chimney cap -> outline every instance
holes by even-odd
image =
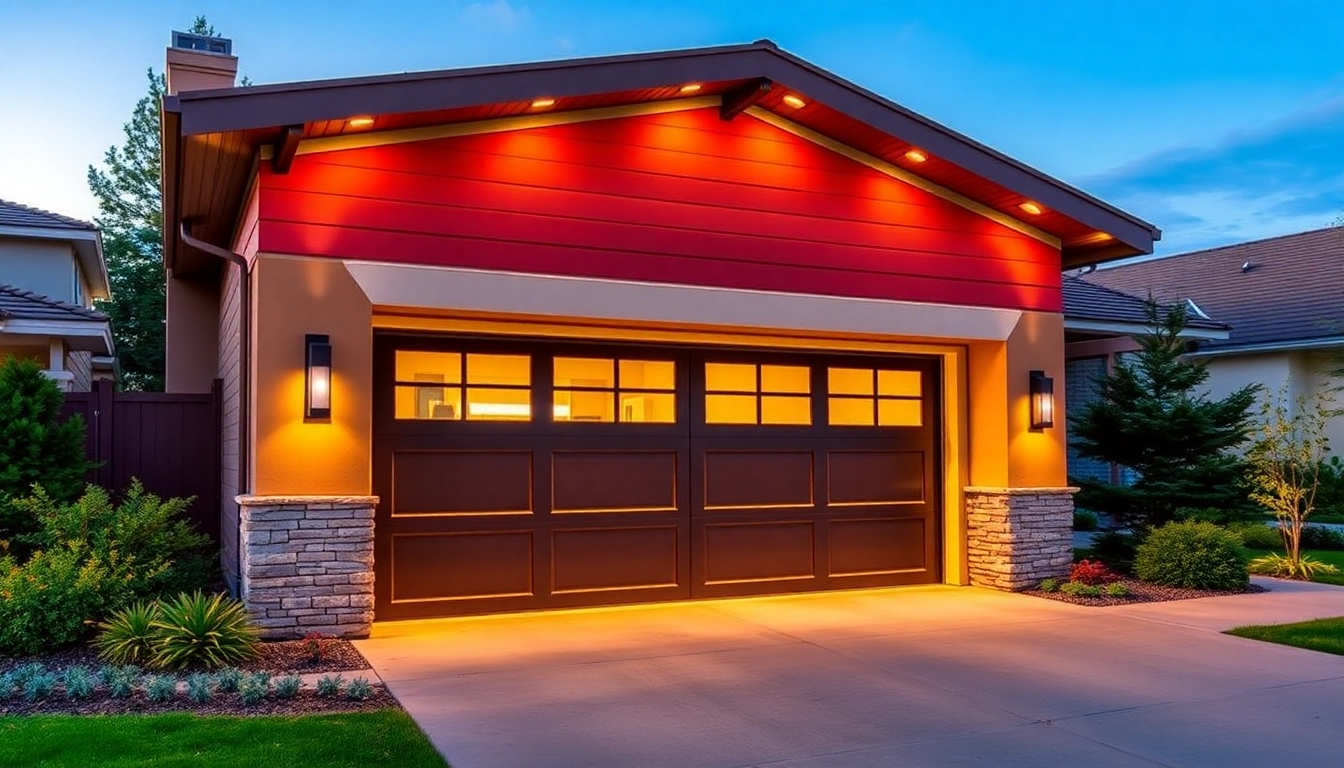
[[[171,48],[191,50],[200,52],[227,55],[232,55],[232,40],[228,38],[208,36],[173,30],[171,40]]]

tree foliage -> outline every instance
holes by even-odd
[[[147,70],[147,93],[135,103],[130,120],[123,125],[124,142],[109,148],[104,155],[102,167],[89,166],[86,179],[100,209],[95,219],[102,230],[112,298],[97,305],[111,320],[124,387],[135,390],[158,391],[163,389],[166,303],[166,278],[163,262],[163,227],[160,185],[160,105],[167,86],[163,73]],[[215,37],[215,29],[199,15],[189,31]]]
[[[1252,408],[1259,388],[1251,384],[1221,399],[1212,399],[1201,391],[1209,376],[1204,364],[1188,359],[1182,334],[1188,318],[1183,304],[1163,310],[1150,297],[1147,309],[1151,332],[1137,338],[1139,352],[1120,358],[1111,373],[1098,383],[1098,398],[1071,418],[1073,446],[1082,457],[1120,464],[1135,471],[1138,477],[1131,486],[1081,479],[1078,503],[1083,507],[1112,514],[1123,524],[1144,529],[1160,526],[1174,519],[1178,510],[1186,508],[1214,508],[1228,510],[1247,507],[1243,458],[1236,452],[1249,438]]]

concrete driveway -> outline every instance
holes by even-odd
[[[1199,766],[1331,764],[1344,758],[1344,658],[1220,635],[1231,626],[1344,615],[1344,588],[1273,581],[1268,594],[1100,609],[967,588],[912,588],[376,625],[373,637],[356,645],[455,768],[567,766],[960,766]]]

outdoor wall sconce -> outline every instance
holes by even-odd
[[[1040,370],[1032,370],[1030,374],[1030,426],[1032,430],[1041,430],[1053,427],[1054,419],[1053,379]]]
[[[307,334],[305,338],[305,419],[325,419],[330,418],[332,349],[328,335]]]

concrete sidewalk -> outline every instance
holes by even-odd
[[[1269,580],[1270,593],[1102,609],[969,588],[911,588],[375,625],[375,637],[356,645],[455,768],[506,766],[890,766],[895,765],[1090,766],[1333,764],[1344,751],[1344,658],[1221,635],[1232,626],[1344,615],[1344,588]]]

